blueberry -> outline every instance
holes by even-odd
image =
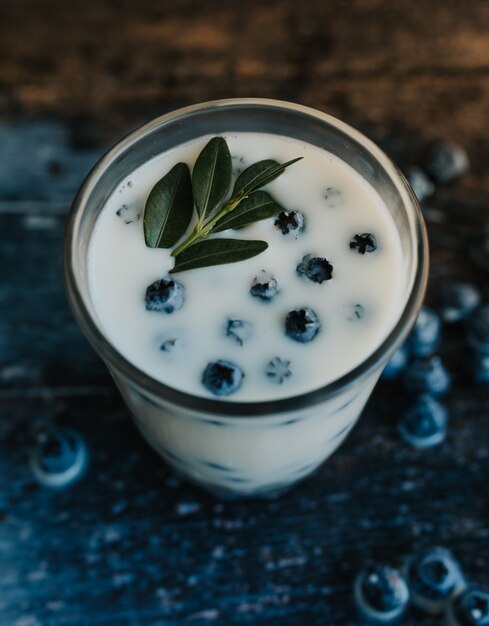
[[[282,384],[286,378],[290,377],[292,373],[290,369],[290,361],[281,359],[278,357],[276,357],[267,364],[266,371],[266,375],[274,382],[278,384]]]
[[[241,346],[242,346],[244,342],[251,338],[253,330],[253,326],[250,322],[241,320],[228,320],[226,327],[226,335],[229,337]]]
[[[489,271],[489,230],[487,229],[478,240],[471,246],[470,250],[470,254],[472,259],[480,268],[484,270]]]
[[[220,360],[208,363],[203,373],[202,382],[205,387],[212,393],[218,396],[226,396],[235,392],[240,388],[244,375],[241,369],[233,363],[225,360]]]
[[[124,204],[116,211],[116,215],[122,219],[125,224],[130,224],[139,220],[140,218],[140,214],[137,209],[133,206],[134,207],[130,207]]]
[[[399,617],[406,609],[409,599],[409,591],[405,581],[400,573],[395,569],[385,565],[373,564],[368,566],[357,576],[354,587],[354,595],[357,606],[366,618],[389,623]]]
[[[374,252],[377,248],[377,244],[376,239],[374,235],[370,233],[355,234],[349,245],[350,249],[355,249],[360,254],[370,253]]]
[[[320,331],[321,325],[315,312],[309,308],[301,308],[289,311],[285,319],[285,332],[290,338],[301,343],[306,343],[312,341]]]
[[[173,338],[163,341],[160,347],[160,350],[166,352],[173,352],[175,349],[180,343],[180,341],[176,338]]]
[[[423,170],[418,167],[414,166],[407,169],[406,173],[406,177],[414,192],[419,202],[422,202],[432,195],[435,191],[435,187],[431,180],[427,176]]]
[[[354,304],[349,307],[350,308],[350,312],[348,316],[348,320],[351,321],[356,321],[364,318],[365,314],[365,308],[363,305],[359,304]]]
[[[147,287],[145,296],[146,308],[149,311],[153,311],[162,312],[170,314],[180,309],[184,302],[184,286],[170,277],[166,277],[156,281]]]
[[[441,322],[439,316],[429,307],[423,306],[420,311],[407,342],[407,344],[410,354],[415,357],[424,357],[432,355],[437,349],[440,343],[441,337]]]
[[[469,168],[469,162],[467,154],[463,148],[457,145],[443,142],[436,142],[431,148],[427,157],[426,168],[427,172],[433,179],[436,183],[448,183],[465,174]]]
[[[470,376],[474,383],[484,385],[489,385],[489,354],[484,354],[476,352],[472,352],[469,357],[468,362],[468,368]]]
[[[439,356],[432,356],[425,359],[416,359],[409,364],[406,370],[404,378],[404,383],[407,390],[416,393],[427,393],[435,396],[439,396],[443,395],[449,391],[451,384],[451,377]]]
[[[462,592],[455,596],[449,605],[447,612],[447,620],[448,626],[489,626],[489,589],[476,584],[469,584]]]
[[[271,300],[278,292],[278,284],[276,279],[269,273],[263,270],[254,278],[250,291],[251,295],[266,301]]]
[[[304,256],[301,263],[296,266],[297,275],[306,277],[313,282],[321,284],[323,282],[332,279],[333,267],[325,258],[320,257],[316,257],[311,254]]]
[[[341,203],[341,191],[336,188],[329,186],[324,193],[324,197],[327,202],[327,205],[332,208],[336,207],[337,205]]]
[[[409,559],[406,569],[406,578],[411,594],[412,603],[419,608],[433,614],[443,611],[450,598],[464,586],[464,580],[460,565],[449,551],[439,546],[421,551]]]
[[[61,428],[39,434],[37,444],[31,454],[31,466],[35,476],[43,484],[50,487],[63,487],[75,481],[82,475],[87,463],[87,453],[85,443],[79,435],[70,429]]]
[[[473,285],[469,283],[450,283],[443,286],[439,291],[437,301],[438,308],[441,316],[444,322],[449,323],[457,322],[467,318],[478,306],[481,298],[479,290]]]
[[[298,233],[304,231],[305,224],[304,215],[297,211],[282,211],[277,217],[274,224],[282,233],[283,235],[287,235],[291,233]]]
[[[446,432],[448,413],[444,405],[443,405],[429,395],[425,394],[416,398],[413,404],[401,414],[398,425],[399,431],[403,439],[412,446],[419,448],[425,448],[432,447],[442,442],[445,438]]]
[[[466,333],[467,341],[474,350],[482,354],[489,354],[489,304],[486,304],[476,310],[471,317],[467,320]]]
[[[395,352],[385,367],[382,374],[382,378],[386,380],[392,380],[398,377],[405,369],[407,365],[408,357],[408,352],[405,344]]]

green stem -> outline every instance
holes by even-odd
[[[186,249],[196,241],[202,237],[202,232],[201,228],[198,223],[193,231],[186,240],[171,252],[171,256],[175,257]]]
[[[193,231],[186,240],[185,240],[176,248],[171,252],[171,256],[176,257],[185,250],[197,241],[207,237],[210,233],[214,225],[225,215],[234,210],[245,196],[241,195],[236,198],[231,198],[227,204],[213,217],[207,222],[202,222],[200,218]]]
[[[224,216],[234,210],[244,198],[246,196],[239,196],[236,198],[231,198],[221,211],[206,223],[204,225],[203,237],[207,236],[210,232],[215,224]]]

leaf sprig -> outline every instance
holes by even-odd
[[[258,255],[269,246],[265,241],[222,238],[207,239],[210,235],[230,229],[240,228],[261,220],[270,218],[284,210],[268,193],[259,189],[283,174],[286,168],[302,158],[302,156],[281,164],[273,160],[262,160],[250,166],[240,175],[232,187],[232,159],[225,138],[215,136],[207,144],[197,158],[191,176],[187,163],[178,163],[153,187],[146,202],[143,223],[146,246],[168,248],[175,246],[186,233],[196,207],[197,221],[193,230],[171,253],[175,260],[175,265],[170,272],[174,273],[197,268],[241,261]]]

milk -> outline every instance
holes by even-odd
[[[174,264],[169,250],[147,248],[144,241],[142,219],[146,200],[154,184],[181,160],[191,167],[210,137],[203,137],[158,155],[127,176],[107,201],[96,223],[89,249],[88,269],[91,297],[102,332],[124,357],[148,375],[176,389],[198,396],[216,398],[202,383],[202,374],[207,364],[222,358],[238,365],[245,374],[243,385],[225,401],[254,402],[296,396],[323,386],[356,367],[378,347],[397,321],[402,303],[402,257],[399,237],[390,213],[375,190],[347,164],[326,151],[301,141],[271,134],[241,133],[226,135],[236,175],[246,167],[264,158],[284,162],[299,156],[304,157],[266,187],[266,191],[287,210],[301,211],[306,221],[302,233],[283,235],[272,218],[236,231],[229,231],[214,236],[264,240],[270,245],[264,253],[243,262],[187,271],[173,275],[186,288],[183,308],[171,314],[147,311],[144,298],[147,286],[166,275]],[[283,321],[290,310],[305,307],[313,309],[321,323],[321,330],[311,343],[301,344],[286,336]],[[318,284],[298,275],[296,268],[307,253],[326,258],[333,266],[333,279]],[[279,293],[268,303],[249,295],[253,279],[264,269],[278,280]],[[252,335],[241,345],[225,334],[228,320],[242,320],[252,323]],[[279,384],[266,375],[267,364],[276,357],[289,361],[291,374]],[[361,255],[349,245],[355,234],[374,233],[378,247],[374,252]],[[162,343],[176,339],[172,350],[161,350]],[[354,311],[364,312],[360,318]]]

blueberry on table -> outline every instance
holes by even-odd
[[[81,477],[86,467],[88,456],[85,443],[77,433],[70,429],[60,428],[54,430],[41,433],[38,437],[35,448],[31,452],[30,460],[32,471],[39,482],[50,487],[64,487]]]
[[[454,144],[442,142],[436,142],[431,148],[427,157],[426,164],[426,169],[428,173],[436,183],[449,183],[466,173],[469,168],[469,160],[466,152],[462,147]]]
[[[435,192],[435,187],[433,183],[421,168],[414,166],[406,169],[406,177],[411,187],[419,202],[422,202],[431,196]]]
[[[229,319],[227,323],[226,328],[226,335],[241,346],[249,339],[251,338],[253,331],[253,326],[250,322],[242,320],[234,320]]]
[[[242,371],[238,366],[231,362],[226,360],[216,360],[218,361],[208,363],[203,373],[202,380],[203,385],[213,394],[219,396],[227,396],[237,391],[241,386],[244,375]]]
[[[472,352],[468,358],[468,368],[471,378],[475,384],[485,385],[489,385],[489,354],[484,354],[477,352]]]
[[[460,593],[453,598],[448,607],[447,612],[447,622],[448,626],[489,626],[489,589],[476,584],[470,584]]]
[[[307,343],[313,340],[317,335],[321,329],[321,325],[315,312],[311,309],[307,307],[289,311],[285,319],[285,331],[287,336],[296,341],[302,343]]]
[[[489,304],[486,304],[475,311],[471,317],[467,320],[466,333],[467,340],[470,346],[477,352],[484,354],[489,354]]]
[[[451,597],[462,589],[464,585],[464,579],[460,565],[446,548],[434,547],[419,552],[409,559],[406,568],[406,579],[410,590],[412,603],[420,609],[433,614],[439,613],[443,611]]]
[[[276,279],[269,273],[263,270],[254,278],[250,291],[251,295],[260,299],[267,301],[272,299],[278,292],[278,284]]]
[[[266,374],[273,382],[278,384],[282,384],[286,378],[290,377],[292,373],[290,369],[290,360],[284,360],[278,357],[276,357],[267,364],[266,370]]]
[[[377,248],[377,244],[376,239],[374,235],[370,233],[363,233],[361,234],[355,234],[349,244],[350,249],[355,250],[360,254],[370,253],[374,252]]]
[[[410,354],[415,357],[424,357],[429,356],[435,353],[440,343],[441,337],[441,322],[439,317],[430,307],[424,306],[421,309],[408,339],[407,344]]]
[[[414,393],[424,393],[436,396],[441,396],[449,391],[451,384],[451,377],[439,356],[433,356],[423,359],[416,359],[409,364],[404,375],[404,384],[407,390]]]
[[[298,234],[304,230],[305,224],[304,215],[297,211],[282,211],[277,217],[274,224],[282,233],[284,236],[292,233]]]
[[[476,309],[480,302],[481,298],[479,290],[472,283],[448,283],[442,286],[438,293],[437,306],[443,321],[447,323],[453,323],[467,318]]]
[[[431,396],[425,394],[416,398],[414,402],[400,415],[398,426],[399,431],[404,441],[413,446],[419,448],[429,448],[437,445],[445,439],[448,419],[448,412],[445,406]]]
[[[310,254],[304,256],[301,262],[297,265],[296,270],[298,275],[307,278],[313,282],[320,284],[328,280],[332,279],[333,270],[333,266],[328,262],[326,258],[318,257]]]
[[[385,367],[382,373],[382,378],[386,380],[393,380],[399,377],[401,373],[405,370],[408,360],[408,352],[405,344],[403,344],[393,355]]]
[[[380,564],[371,564],[359,573],[354,584],[354,598],[358,608],[365,617],[372,620],[387,623],[395,620],[401,616],[407,607],[409,599],[409,590],[403,577],[396,569]]]
[[[184,288],[182,284],[170,277],[166,277],[152,283],[147,287],[145,296],[146,310],[151,311],[162,312],[170,314],[180,309],[184,302]]]

